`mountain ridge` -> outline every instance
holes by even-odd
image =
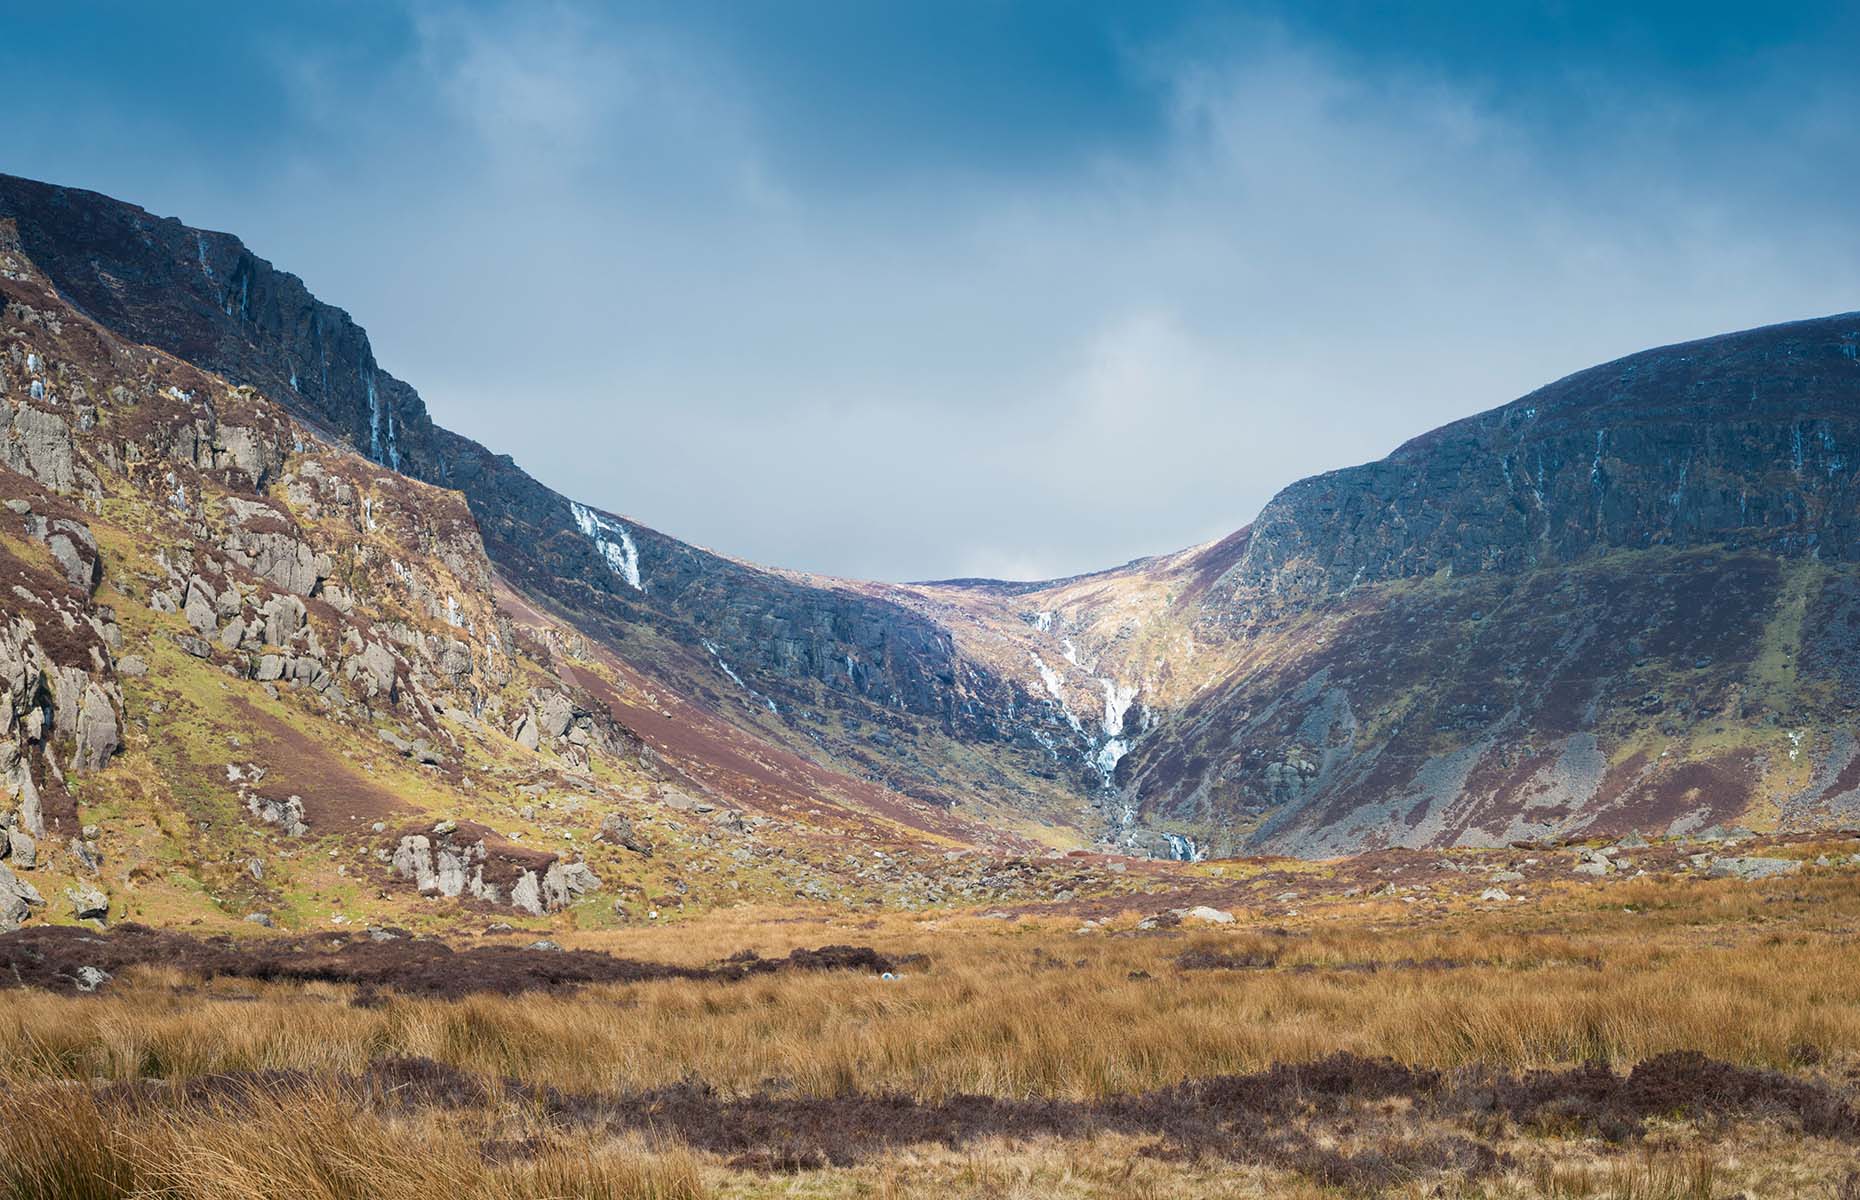
[[[1709,771],[1740,737],[1760,779],[1694,805],[1709,816],[1739,816],[1770,799],[1798,818],[1828,806],[1772,760],[1809,758],[1840,776],[1838,723],[1851,700],[1845,675],[1819,659],[1814,683],[1754,683],[1775,656],[1777,605],[1807,605],[1792,637],[1835,645],[1860,527],[1852,464],[1860,463],[1860,314],[1837,314],[1656,347],[1575,372],[1516,399],[1411,438],[1383,458],[1300,480],[1279,491],[1250,524],[1208,543],[1058,580],[872,583],[760,566],[682,543],[645,524],[568,500],[488,449],[435,425],[416,391],[379,368],[359,326],[227,235],[207,234],[101,196],[0,176],[0,205],[61,287],[129,333],[276,394],[376,462],[463,493],[498,572],[637,671],[753,740],[985,824],[1035,823],[1061,844],[1328,853],[1366,846],[1532,836],[1584,829],[1659,781],[1673,752]],[[1682,643],[1677,624],[1696,616],[1705,582],[1742,589],[1739,622],[1703,666],[1722,702],[1636,715],[1685,657],[1597,656],[1604,641]],[[1551,696],[1573,669],[1590,695],[1580,712],[1536,703],[1520,680]],[[1610,771],[1663,738],[1667,753],[1631,779]],[[1810,743],[1789,756],[1764,729],[1787,718]],[[1481,655],[1505,656],[1505,644],[1539,648],[1494,677]],[[1601,607],[1567,608],[1588,587]],[[1503,775],[1474,801],[1477,780]]]

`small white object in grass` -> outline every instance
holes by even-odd
[[[893,973],[888,971],[881,974],[881,980],[886,981],[895,981],[900,977]]]

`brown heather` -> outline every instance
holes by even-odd
[[[740,980],[680,979],[445,1000],[137,966],[96,997],[0,991],[0,1196],[747,1196],[752,1195],[1701,1197],[1753,1192],[1849,1200],[1860,1188],[1844,1171],[1856,1148],[1848,1070],[1860,1065],[1860,894],[1850,873],[1817,871],[1763,884],[1670,879],[1545,890],[1530,904],[1423,913],[1368,899],[1316,905],[1273,926],[1137,931],[1135,912],[1081,934],[1069,919],[887,918],[855,921],[761,911],[624,934],[562,935],[571,946],[698,968],[750,946],[767,958],[828,941],[869,943],[888,957],[928,956],[891,983],[864,971],[788,972]]]

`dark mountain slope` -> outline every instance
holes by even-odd
[[[1407,443],[1382,461],[1306,479],[1281,492],[1262,512],[1245,553],[1223,581],[1229,598],[1265,591],[1279,597],[1331,594],[1360,583],[1426,575],[1446,567],[1458,574],[1572,562],[1598,549],[1719,544],[1848,559],[1860,552],[1855,469],[1860,448],[1860,313],[1764,328],[1647,351],[1567,377],[1506,406],[1437,429]]]
[[[1645,352],[1573,375],[1512,403],[1421,436],[1381,461],[1300,481],[1266,506],[1239,556],[1183,619],[1223,651],[1231,673],[1187,701],[1178,717],[1134,750],[1119,777],[1151,819],[1197,827],[1225,846],[1248,844],[1308,853],[1385,842],[1490,841],[1590,826],[1653,829],[1725,819],[1844,820],[1857,802],[1853,766],[1860,542],[1860,314],[1769,327]]]
[[[378,366],[365,332],[345,313],[314,298],[296,276],[277,270],[230,235],[200,231],[99,194],[0,175],[0,214],[16,221],[24,248],[72,304],[109,328],[259,390],[382,465],[464,494],[497,570],[554,612],[608,643],[629,662],[686,694],[709,695],[728,720],[853,773],[945,805],[984,789],[1019,810],[1066,814],[1069,785],[1046,780],[1045,751],[999,726],[990,714],[1011,710],[1023,682],[995,678],[959,657],[944,629],[884,596],[754,567],[684,543],[634,522],[572,504],[502,456],[434,424],[417,392]],[[893,746],[875,757],[868,749],[874,731]],[[964,743],[986,747],[982,761],[960,751]]]
[[[754,567],[572,503],[485,448],[433,425],[417,393],[378,368],[361,329],[226,235],[203,233],[105,197],[0,176],[0,207],[65,297],[109,327],[251,385],[379,463],[463,493],[499,574],[547,619],[577,626],[643,691],[658,686],[733,730],[684,738],[750,764],[763,744],[874,785],[872,809],[903,793],[1021,825],[1029,816],[1156,851],[1268,849],[1315,854],[1389,843],[1448,844],[1605,829],[1843,820],[1860,806],[1860,741],[1851,730],[1860,700],[1860,315],[1800,322],[1653,350],[1569,376],[1515,402],[1418,437],[1382,460],[1291,485],[1248,527],[1212,544],[1058,582],[861,584]],[[819,786],[797,766],[781,785],[797,796]],[[619,702],[650,715],[657,702],[629,694]]]

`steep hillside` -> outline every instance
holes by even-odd
[[[299,421],[265,396],[151,347],[129,344],[68,306],[0,218],[0,791],[0,931],[27,921],[134,918],[157,924],[440,927],[466,920],[606,926],[779,898],[891,907],[1121,885],[1116,877],[1079,881],[1076,864],[968,854],[972,845],[1017,842],[743,739],[692,702],[663,694],[610,651],[513,593],[498,577],[463,498],[375,464]]]
[[[752,566],[670,538],[630,518],[591,509],[555,493],[504,457],[433,424],[417,392],[378,366],[365,333],[343,312],[312,297],[298,278],[275,269],[230,235],[197,230],[97,194],[0,175],[0,213],[17,221],[22,245],[70,302],[108,328],[258,390],[298,417],[380,465],[463,494],[498,572],[554,615],[612,648],[631,664],[679,693],[703,699],[712,714],[750,735],[843,772],[946,808],[962,803],[997,817],[1030,813],[1063,827],[1072,824],[1073,786],[1050,781],[1046,754],[1027,728],[1004,728],[997,714],[1028,708],[1024,680],[997,677],[956,653],[946,631],[882,594]],[[1056,715],[1050,737],[1074,736]]]
[[[1392,844],[1442,845],[1730,823],[1794,826],[1845,821],[1860,800],[1860,740],[1851,731],[1860,589],[1860,315],[1803,322],[1655,350],[1578,373],[1512,403],[1419,437],[1382,460],[1287,487],[1248,528],[1208,545],[1056,582],[859,583],[759,567],[680,542],[634,520],[569,501],[483,447],[434,425],[417,393],[379,368],[363,331],[228,235],[205,233],[106,197],[0,176],[0,214],[17,220],[21,246],[66,300],[108,330],[220,377],[332,454],[345,447],[379,479],[459,499],[485,563],[469,580],[553,684],[633,730],[647,759],[688,787],[822,825],[962,843],[1104,845],[1181,858],[1256,850],[1318,855]],[[7,452],[68,494],[86,481],[45,456],[42,417],[27,411]]]
[[[1639,354],[1568,377],[1513,403],[1415,439],[1382,461],[1301,481],[1274,499],[1251,527],[1213,546],[1058,585],[919,588],[926,612],[953,606],[1005,644],[1043,635],[1100,674],[1136,684],[1141,730],[1115,772],[1123,818],[1134,826],[1189,834],[1217,854],[1248,848],[1318,855],[1387,844],[1480,844],[1584,832],[1681,831],[1732,820],[1793,825],[1851,821],[1860,801],[1860,747],[1853,735],[1860,538],[1860,314],[1744,332]]]

